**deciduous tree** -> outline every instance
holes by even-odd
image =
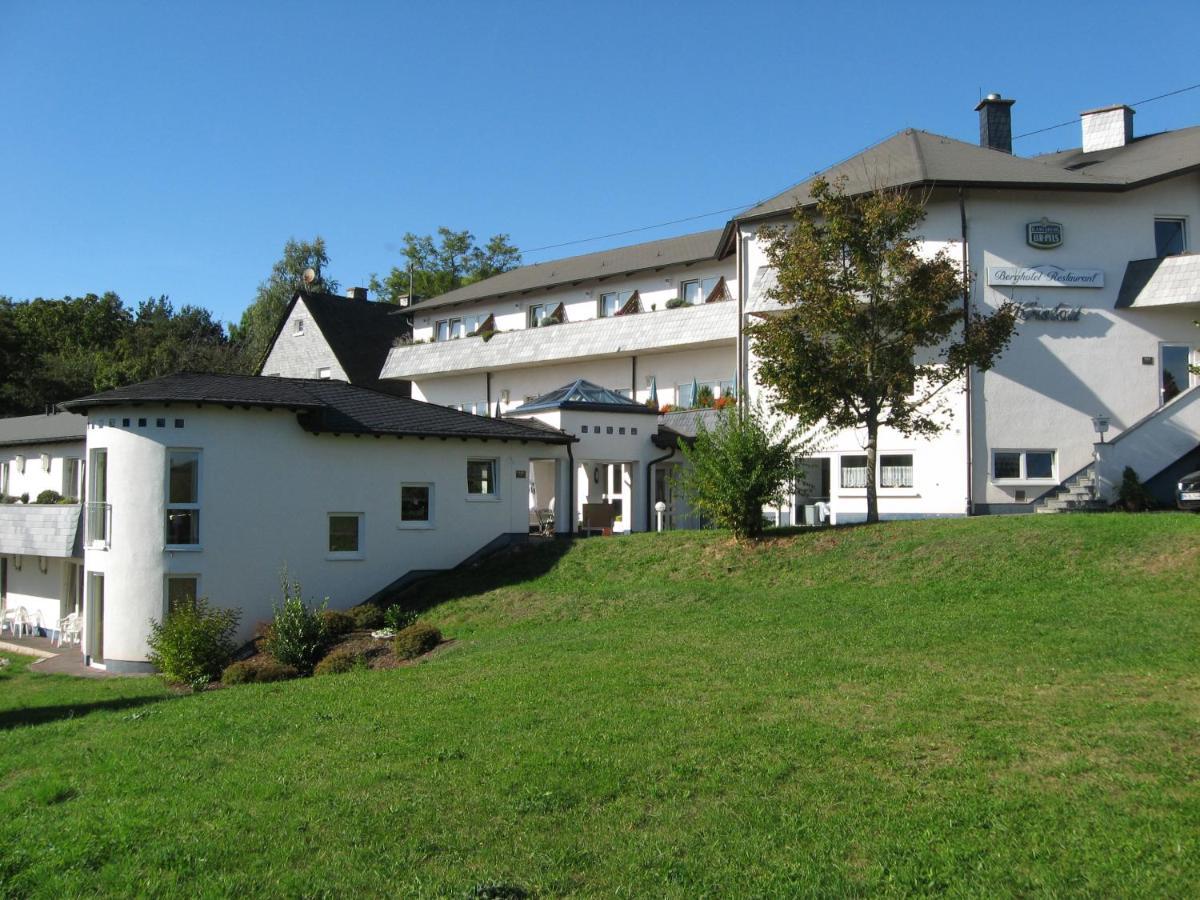
[[[493,235],[483,247],[476,245],[474,236],[469,230],[455,231],[443,226],[438,229],[437,240],[431,235],[419,236],[410,232],[404,235],[401,253],[408,262],[402,267],[395,267],[383,277],[371,276],[370,288],[380,300],[394,303],[410,294],[409,265],[412,270],[412,292],[418,299],[436,296],[462,286],[514,268],[521,263],[521,252],[509,242],[509,236],[505,234]]]
[[[812,207],[796,207],[791,225],[764,230],[766,256],[776,272],[777,285],[767,293],[783,310],[748,329],[760,362],[757,379],[770,390],[774,408],[806,425],[865,429],[867,458],[867,521],[878,521],[876,465],[880,427],[890,427],[906,435],[933,435],[947,427],[947,389],[960,384],[970,368],[989,369],[1008,343],[1015,326],[1015,312],[1006,306],[988,315],[964,310],[963,299],[969,288],[969,276],[944,249],[932,255],[921,253],[916,231],[926,216],[923,200],[903,190],[881,189],[849,196],[841,184],[818,179],[811,188]]]

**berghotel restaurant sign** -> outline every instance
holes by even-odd
[[[1104,270],[1088,269],[1067,269],[1052,265],[1039,265],[1027,267],[987,267],[987,282],[988,286],[1031,287],[1048,288],[1059,287],[1104,288]]]

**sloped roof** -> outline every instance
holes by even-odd
[[[11,445],[82,441],[85,436],[86,424],[74,416],[58,414],[0,418],[0,446]]]
[[[754,219],[777,214],[812,201],[810,189],[817,177],[831,180],[845,176],[847,193],[860,193],[879,187],[896,187],[938,183],[1018,187],[1064,187],[1080,189],[1117,189],[1123,181],[1098,174],[1071,171],[1045,157],[1025,158],[921,130],[907,129],[890,137],[753,207],[738,215],[737,220]]]
[[[658,431],[652,438],[652,443],[664,449],[675,449],[681,440],[689,445],[693,442],[702,426],[708,431],[715,430],[722,412],[714,408],[696,408],[661,414],[658,420]]]
[[[1039,156],[1033,158],[1072,171],[1121,181],[1125,185],[1134,186],[1171,176],[1200,167],[1200,125],[1186,128],[1137,137],[1122,147],[1086,153],[1077,148]]]
[[[284,312],[271,342],[273,346],[296,303],[302,300],[351,383],[360,386],[396,390],[395,382],[380,384],[379,375],[393,341],[412,332],[408,310],[391,304],[357,300],[332,294],[303,292],[296,293]]]
[[[81,505],[0,504],[0,554],[23,554],[61,558],[68,558],[82,555],[81,540]]]
[[[1182,254],[1174,256],[1131,261],[1127,264],[1115,307],[1120,308],[1146,308],[1168,306],[1191,306],[1200,305],[1200,254]]]
[[[632,399],[584,379],[579,379],[572,383],[547,393],[510,411],[505,415],[515,415],[555,409],[582,410],[604,412],[639,413],[654,413],[655,411]]]
[[[417,304],[412,308],[421,311],[579,282],[590,279],[635,273],[639,271],[715,258],[721,230],[717,229],[523,266],[459,288]]]
[[[391,435],[427,437],[454,437],[567,443],[574,439],[559,431],[538,424],[487,418],[330,379],[303,379],[257,376],[181,373],[65,402],[61,407],[80,414],[94,408],[151,404],[192,403],[247,407],[284,408],[298,412],[301,426],[312,433]]]

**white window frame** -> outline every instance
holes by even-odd
[[[170,594],[170,585],[171,581],[189,579],[195,582],[194,598],[197,602],[201,596],[200,589],[201,577],[199,573],[167,573],[164,577],[163,584],[162,621],[164,621],[170,612],[169,602]]]
[[[62,489],[61,494],[65,497],[72,497],[78,500],[82,500],[83,470],[83,460],[76,457],[63,457],[62,462],[61,485]]]
[[[501,500],[500,487],[500,459],[495,457],[468,457],[467,462],[467,482],[466,499],[471,502],[497,502]],[[470,463],[486,462],[492,464],[493,490],[489,493],[475,493],[470,490],[470,482],[469,471]]]
[[[332,378],[331,367],[326,366],[317,368],[317,378],[321,380],[331,380]]]
[[[164,477],[164,513],[163,526],[164,550],[172,552],[200,552],[203,546],[201,526],[197,523],[196,544],[171,544],[166,542],[167,534],[167,522],[172,510],[190,511],[198,514],[201,509],[201,500],[203,488],[203,454],[199,448],[173,448],[166,448],[166,463]],[[170,497],[170,480],[171,460],[173,454],[190,454],[196,457],[196,500],[192,502],[171,502]]]
[[[527,326],[531,328],[540,327],[543,319],[552,312],[556,304],[544,303],[530,303],[526,310],[526,316]]]
[[[326,560],[361,560],[365,558],[365,514],[360,511],[332,511],[327,513],[326,520],[325,542]],[[332,521],[334,517],[341,518],[356,518],[358,522],[357,540],[357,549],[352,551],[335,551],[330,548],[330,544]]]
[[[435,342],[439,342],[458,339],[467,335],[465,317],[459,316],[436,320],[434,324],[433,336]],[[441,325],[446,325],[446,337],[440,337]],[[463,330],[461,334],[455,335],[455,323]]]
[[[883,453],[877,453],[878,468],[879,470],[877,484],[881,490],[912,490],[915,486],[915,452],[893,452]],[[893,466],[889,468],[901,469],[908,468],[908,484],[884,484],[884,466],[883,461],[885,457],[908,457],[909,463],[907,467],[901,466]]]
[[[7,495],[9,487],[9,461],[0,462],[0,495]]]
[[[400,484],[400,518],[397,527],[406,530],[426,530],[435,528],[435,486],[433,482],[406,481]],[[404,520],[403,515],[403,493],[406,488],[423,488],[427,489],[428,505],[428,518],[424,520]]]
[[[866,474],[868,470],[869,460],[866,453],[843,453],[838,456],[838,485],[840,490],[866,490]],[[862,470],[863,474],[863,483],[850,485],[845,484],[847,470]],[[864,462],[860,465],[847,466],[846,460],[861,458]]]
[[[629,290],[622,290],[602,292],[597,301],[597,317],[602,318],[617,316],[616,315],[625,305],[636,292],[636,290],[631,289]],[[615,305],[611,312],[607,312],[605,308],[606,298],[615,297]]]
[[[302,318],[296,318],[294,321],[293,335],[298,336],[303,336],[305,333],[305,320]]]
[[[1058,459],[1057,450],[1052,448],[1035,447],[1033,448],[992,448],[991,453],[989,474],[993,483],[1004,485],[1009,485],[1026,483],[1043,484],[1058,484]],[[1027,454],[1049,453],[1051,457],[1051,475],[1047,477],[1028,477]],[[997,454],[1018,454],[1020,459],[1019,468],[1019,475],[1015,477],[1000,477],[996,475],[996,458]]]

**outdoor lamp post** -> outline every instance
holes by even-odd
[[[1105,443],[1104,435],[1109,430],[1109,417],[1102,415],[1092,416],[1092,423],[1095,432],[1100,435],[1100,442]]]
[[[667,506],[662,500],[656,502],[654,508],[657,514],[657,531],[661,533],[663,530],[664,520],[664,516]]]

